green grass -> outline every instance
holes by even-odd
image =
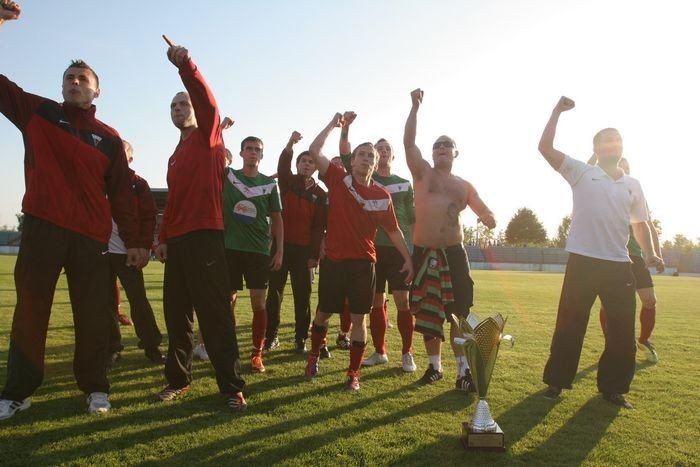
[[[48,335],[45,382],[33,397],[33,407],[0,424],[0,464],[166,464],[287,465],[527,465],[694,465],[700,458],[700,406],[697,393],[700,386],[700,320],[697,315],[700,298],[700,278],[655,277],[659,304],[654,340],[661,359],[657,365],[646,364],[640,355],[629,399],[637,408],[632,411],[618,410],[600,399],[595,387],[596,363],[603,344],[596,313],[592,315],[574,390],[566,392],[557,404],[542,398],[541,373],[547,357],[562,279],[562,274],[475,271],[477,313],[483,317],[496,311],[508,316],[506,332],[517,336],[515,348],[501,348],[488,397],[493,413],[506,435],[507,453],[466,453],[459,444],[461,423],[470,419],[475,400],[453,390],[455,362],[448,350],[444,363],[447,378],[426,388],[415,384],[427,364],[420,335],[415,336],[418,373],[404,375],[400,368],[400,339],[396,327],[388,331],[389,364],[363,370],[361,393],[349,394],[342,390],[348,353],[332,349],[333,359],[322,361],[321,376],[310,383],[303,378],[304,359],[294,354],[291,295],[284,300],[281,335],[282,346],[265,360],[268,372],[258,375],[249,374],[249,360],[243,359],[249,409],[243,416],[228,413],[217,390],[210,364],[195,362],[192,390],[184,400],[166,404],[152,403],[153,395],[165,384],[161,368],[149,366],[136,345],[134,330],[122,328],[126,349],[121,360],[111,372],[113,411],[105,416],[86,415],[84,397],[76,388],[72,373],[73,331],[65,278],[59,283]],[[15,257],[4,256],[0,258],[0,385],[5,383],[8,340],[15,300],[12,272]],[[148,292],[162,330],[162,265],[151,263],[145,271]],[[250,345],[251,308],[246,296],[238,301],[237,319],[242,355],[246,355]],[[333,317],[329,338],[337,331],[338,319]],[[394,307],[390,305],[392,321],[396,323]]]

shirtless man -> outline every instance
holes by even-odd
[[[411,92],[412,106],[405,126],[404,143],[407,163],[413,178],[416,218],[413,234],[414,251],[413,258],[416,277],[412,294],[412,309],[416,317],[415,330],[423,334],[429,361],[428,368],[420,381],[424,383],[431,383],[442,379],[441,349],[444,338],[442,327],[444,320],[452,314],[461,317],[467,316],[473,303],[473,282],[469,274],[468,259],[463,244],[463,233],[459,220],[460,213],[468,206],[488,228],[493,229],[496,224],[493,213],[480,198],[475,188],[468,182],[452,173],[453,161],[459,155],[453,138],[443,135],[434,142],[432,152],[433,166],[423,158],[416,142],[417,113],[423,98],[423,90],[417,89]],[[419,270],[424,261],[430,261],[432,267],[441,264],[449,269],[452,285],[453,300],[442,298],[442,313],[432,313],[421,306]],[[452,344],[457,366],[456,390],[474,390],[468,365],[462,349]],[[460,333],[455,325],[450,326],[450,341]]]

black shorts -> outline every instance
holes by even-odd
[[[368,260],[354,260],[334,261],[325,259],[320,262],[319,283],[319,311],[326,313],[342,313],[347,297],[350,312],[354,314],[370,314],[374,296],[375,284],[375,264]]]
[[[473,306],[474,284],[470,274],[469,265],[466,251],[463,245],[459,244],[445,248],[447,260],[449,265],[454,301],[445,307],[445,313],[448,320],[451,313],[459,317],[467,317],[472,306]],[[421,265],[425,254],[426,248],[418,246],[414,246],[414,250],[412,255],[414,270],[417,272]]]
[[[231,288],[232,291],[238,291],[243,290],[243,279],[244,277],[247,289],[267,289],[270,272],[270,257],[264,254],[228,249],[226,249],[226,259],[229,272]]]
[[[387,282],[389,287],[388,292],[409,290],[409,285],[405,281],[405,277],[404,273],[399,272],[403,266],[404,261],[403,258],[396,248],[387,246],[376,246],[377,261],[375,266],[376,274],[376,284],[375,293],[385,293],[385,286]]]
[[[630,256],[632,263],[631,267],[635,280],[635,285],[636,289],[649,288],[655,287],[654,286],[651,275],[647,267],[643,258],[636,256]]]

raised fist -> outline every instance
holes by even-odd
[[[229,117],[225,117],[221,122],[220,127],[221,131],[231,128],[234,124],[236,122]]]
[[[563,96],[562,96],[557,104],[554,111],[563,112],[573,109],[575,106],[575,102],[571,99],[567,97]]]
[[[355,112],[351,111],[345,111],[342,118],[343,118],[342,125],[344,126],[348,126],[352,124],[355,119],[357,115]]]
[[[336,112],[331,121],[332,125],[335,127],[339,127],[343,126],[343,115],[337,112]]]
[[[174,65],[178,67],[190,60],[190,56],[189,52],[186,48],[179,46],[175,45],[168,39],[164,35],[164,38],[169,45],[170,45],[167,51],[168,58]]]
[[[292,135],[290,137],[289,141],[291,144],[295,144],[299,142],[303,137],[302,136],[298,131],[293,131]]]
[[[21,13],[20,5],[13,1],[7,0],[0,0],[0,20],[4,21],[7,20],[17,20]]]
[[[422,101],[424,93],[420,88],[416,88],[418,89],[413,90],[410,95],[411,95],[412,103],[416,107],[422,104]]]

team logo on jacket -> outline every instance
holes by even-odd
[[[247,200],[242,200],[235,204],[233,209],[233,213],[234,219],[243,224],[252,224],[255,220],[257,216],[257,210],[254,204]]]

